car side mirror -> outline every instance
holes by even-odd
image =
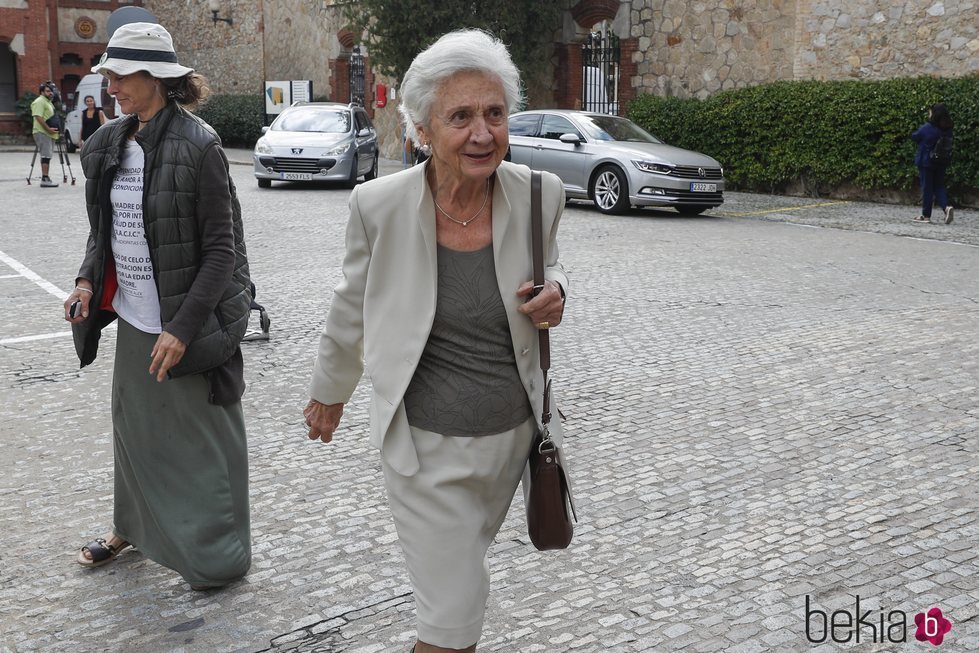
[[[367,137],[371,135],[371,130],[368,128],[363,128],[357,132],[357,136],[360,137]]]
[[[577,134],[571,133],[566,133],[561,135],[559,139],[561,142],[569,144],[578,145],[581,143],[581,139]]]
[[[262,126],[261,131],[264,134],[268,132],[269,130],[269,126]]]

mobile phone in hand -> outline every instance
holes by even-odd
[[[81,316],[82,308],[82,304],[80,299],[76,299],[69,307],[69,318],[75,318]]]

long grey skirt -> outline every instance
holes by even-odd
[[[149,372],[150,353],[158,335],[144,333],[119,318],[112,396],[115,472],[114,495],[114,533],[134,545],[149,558],[180,573],[192,586],[222,586],[245,575],[251,563],[247,449],[241,402],[226,407],[208,403],[209,386],[202,374],[158,382]]]

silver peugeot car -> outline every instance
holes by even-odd
[[[352,187],[361,175],[367,180],[377,177],[378,161],[377,134],[365,110],[360,105],[316,102],[305,103],[297,102],[283,111],[268,127],[263,128],[263,135],[256,143],[253,155],[254,171],[259,187],[269,188],[273,180],[290,181],[343,181]]]
[[[628,119],[604,114],[567,110],[535,110],[512,114],[509,119],[511,160],[534,169],[552,172],[561,178],[568,198],[591,200],[602,213],[623,213],[632,206],[674,207],[683,215],[696,215],[723,203],[724,179],[721,164],[707,155],[667,145]]]

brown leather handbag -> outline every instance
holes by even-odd
[[[543,375],[543,402],[541,426],[535,436],[529,458],[529,477],[530,481],[526,504],[528,531],[531,541],[538,550],[564,549],[568,547],[573,535],[573,520],[577,521],[561,450],[551,438],[549,433],[550,411],[550,383],[547,378],[550,361],[549,336],[547,329],[539,329],[540,364]],[[543,238],[541,207],[541,174],[533,171],[531,180],[532,238],[535,294],[544,288]]]

